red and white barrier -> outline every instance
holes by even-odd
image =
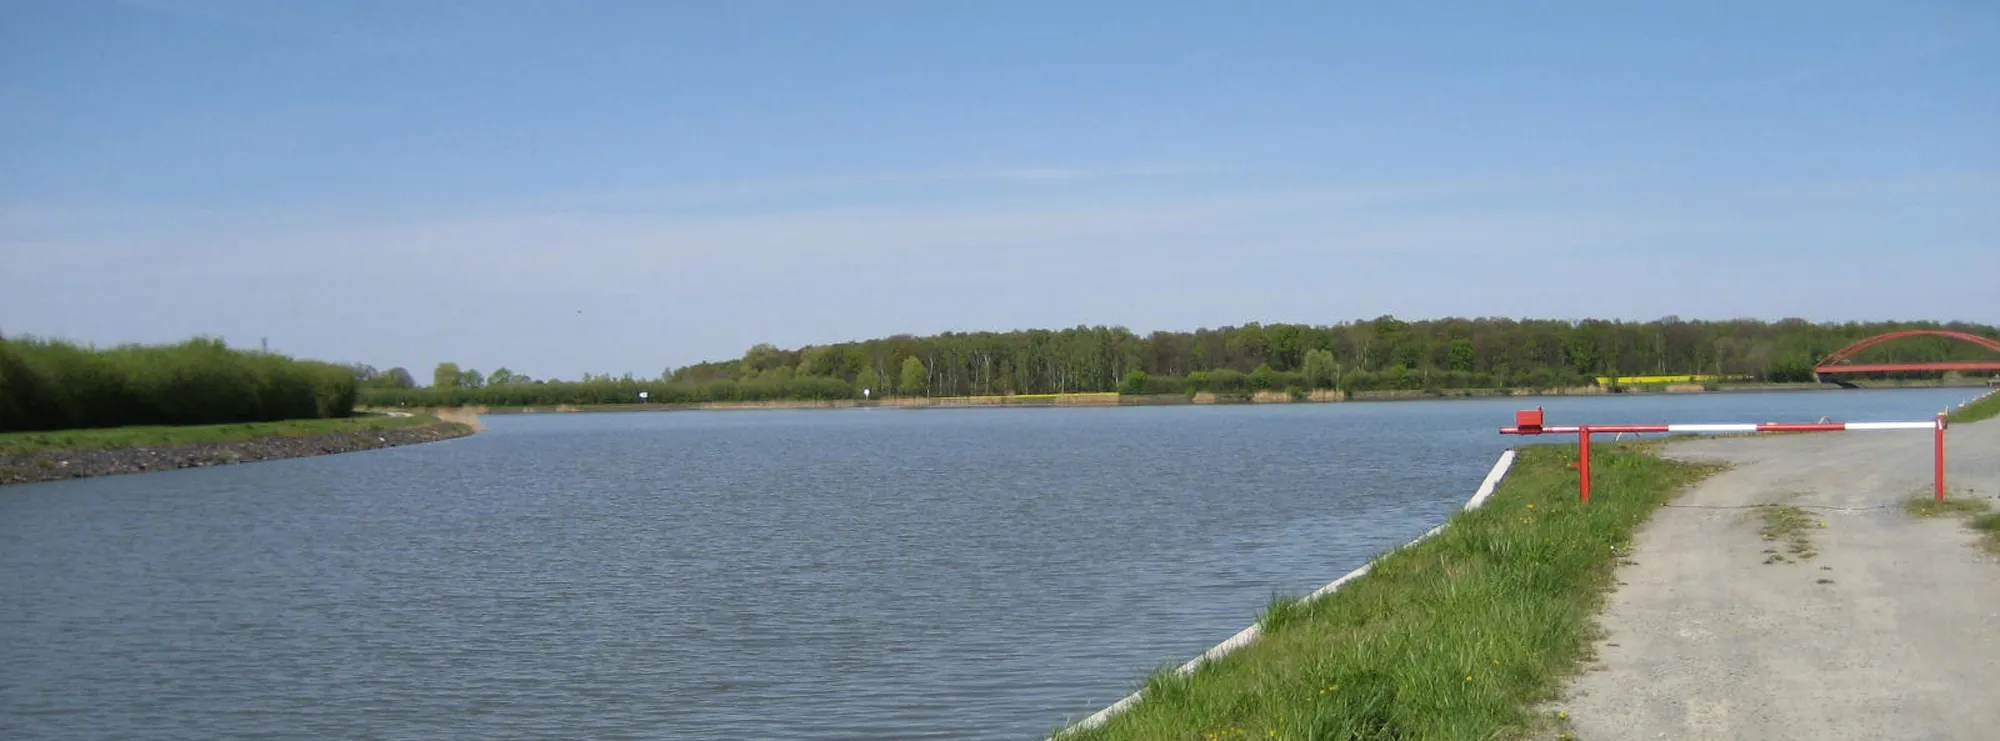
[[[1933,421],[1909,422],[1846,422],[1623,425],[1545,426],[1543,410],[1539,407],[1533,410],[1521,410],[1516,413],[1516,426],[1500,428],[1500,433],[1518,435],[1577,434],[1579,441],[1580,500],[1587,504],[1590,496],[1591,435],[1625,433],[1708,434],[1775,432],[1831,432],[1856,431],[1934,430],[1934,496],[1937,501],[1943,502],[1945,490],[1945,433],[1947,426],[1946,415],[1940,412]]]
[[[1588,428],[1595,433],[1674,433],[1703,434],[1769,432],[1819,432],[1933,429],[1937,423],[1929,421],[1916,422],[1793,423],[1672,424],[1658,425],[1592,425]],[[1576,434],[1582,430],[1582,426],[1547,426],[1533,432],[1525,432],[1518,428],[1503,428],[1503,434]]]

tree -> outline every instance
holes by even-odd
[[[459,387],[470,389],[477,389],[483,387],[485,378],[480,372],[475,369],[469,369],[460,374]]]
[[[871,396],[880,395],[886,391],[885,384],[883,380],[873,368],[863,367],[856,375],[854,386],[859,390],[867,390],[871,392]]]
[[[796,369],[795,375],[800,376],[820,375],[827,376],[834,375],[834,370],[839,359],[837,355],[830,353],[826,346],[810,346],[801,349],[798,353],[799,358]]]
[[[1284,324],[1274,324],[1265,329],[1272,362],[1277,369],[1292,370],[1300,367],[1305,338],[1303,328],[1296,325]]]
[[[1471,372],[1474,368],[1475,353],[1472,341],[1464,339],[1456,339],[1451,341],[1448,353],[1447,365],[1449,370],[1461,372]]]
[[[1142,395],[1146,393],[1148,376],[1144,371],[1135,369],[1126,374],[1119,389],[1119,394],[1132,395]]]
[[[458,364],[451,362],[443,362],[438,364],[434,371],[432,388],[445,389],[455,389],[460,387],[462,376]]]
[[[1268,358],[1270,347],[1270,336],[1260,324],[1252,322],[1228,334],[1225,346],[1231,357],[1226,361],[1229,365],[1241,367],[1250,363],[1264,363]]]
[[[742,360],[743,375],[749,377],[781,365],[789,365],[785,352],[768,343],[758,343],[747,350]]]
[[[405,389],[415,388],[416,384],[413,376],[407,369],[400,367],[394,367],[382,373],[378,381],[378,385],[390,388]]]
[[[1338,367],[1336,359],[1329,349],[1310,350],[1304,355],[1303,371],[1307,382],[1315,389],[1334,388],[1338,380]]]
[[[1748,374],[1811,381],[1811,364],[1832,350],[1858,339],[1901,329],[1949,329],[2000,339],[2000,327],[1967,323],[1922,322],[1814,323],[1803,320],[1688,321],[1670,317],[1655,321],[1453,318],[1407,321],[1387,316],[1328,325],[1255,324],[1136,336],[1124,327],[1089,326],[916,336],[902,335],[790,349],[761,344],[738,358],[673,368],[649,389],[619,387],[611,375],[593,375],[584,383],[553,382],[535,387],[521,374],[496,370],[481,389],[464,388],[471,379],[454,364],[438,388],[404,392],[392,369],[367,386],[370,403],[609,403],[647,389],[655,399],[724,400],[820,398],[866,387],[874,397],[908,392],[932,396],[1118,391],[1135,370],[1147,374],[1147,392],[1189,389],[1239,395],[1250,385],[1247,371],[1266,363],[1274,372],[1256,379],[1266,389],[1328,386],[1357,391],[1385,389],[1574,386],[1594,375]],[[1963,343],[1910,339],[1873,348],[1863,362],[1985,360],[1985,349]],[[902,383],[908,359],[916,360],[915,384]]]
[[[903,363],[901,368],[899,390],[905,395],[921,395],[926,391],[927,383],[927,370],[923,362],[915,356],[909,356]]]
[[[1267,363],[1258,365],[1249,375],[1248,380],[1249,388],[1254,391],[1268,390],[1277,384],[1276,371]]]

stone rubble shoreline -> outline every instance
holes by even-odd
[[[0,452],[0,485],[33,483],[111,475],[214,466],[361,451],[446,440],[471,435],[475,429],[467,424],[447,423],[423,427],[298,437],[273,437],[222,443],[208,443],[167,447],[106,450],[47,451],[13,454]]]

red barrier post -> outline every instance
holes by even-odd
[[[1620,425],[1587,426],[1546,425],[1543,410],[1537,409],[1516,411],[1516,425],[1499,429],[1501,434],[1530,435],[1578,433],[1579,460],[1575,465],[1579,472],[1579,497],[1586,505],[1590,500],[1591,435],[1595,433],[1694,433],[1698,434],[1733,433],[1908,430],[1933,429],[1935,453],[1935,499],[1941,503],[1945,496],[1945,440],[1948,417],[1941,412],[1933,421],[1883,422],[1753,423]]]
[[[1939,412],[1936,419],[1934,447],[1935,451],[1935,501],[1941,503],[1945,500],[1945,439],[1947,424],[1947,418],[1945,413]]]
[[[1579,426],[1579,447],[1580,499],[1583,504],[1588,504],[1590,499],[1591,477],[1591,430],[1589,426]]]

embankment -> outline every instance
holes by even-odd
[[[1970,423],[2000,417],[2000,388],[1995,389],[1977,398],[1960,404],[1958,408],[1950,412],[1950,421],[1955,424]]]
[[[0,485],[30,483],[335,454],[446,440],[473,434],[479,427],[476,417],[461,414],[441,419],[433,417],[361,418],[186,428],[117,428],[30,435],[0,436]]]
[[[1587,650],[1594,615],[1632,531],[1676,492],[1709,471],[1705,467],[1660,459],[1641,446],[1606,444],[1597,455],[1596,487],[1608,493],[1587,506],[1576,502],[1573,446],[1537,445],[1522,449],[1496,489],[1487,486],[1445,525],[1298,601],[1276,600],[1258,624],[1186,665],[1154,674],[1137,693],[1056,736],[1084,740],[1179,738],[1490,738],[1560,728],[1559,720],[1534,715],[1531,705],[1555,690]]]

